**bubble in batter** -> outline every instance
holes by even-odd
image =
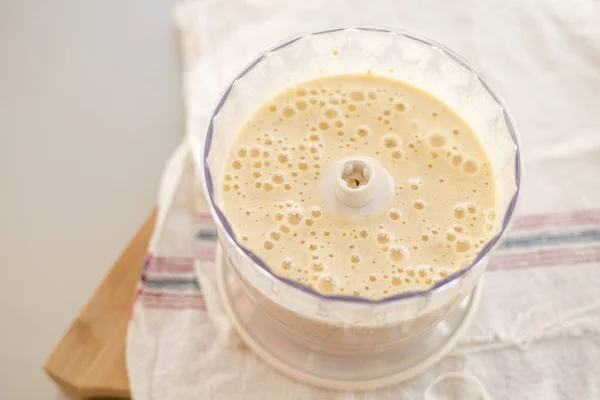
[[[399,246],[395,246],[391,248],[390,247],[389,253],[390,257],[393,261],[398,262],[405,261],[408,257],[409,253],[408,250],[403,247]]]
[[[295,103],[297,110],[302,111],[306,110],[306,109],[308,106],[307,102],[303,100],[297,100]]]
[[[292,225],[299,225],[302,221],[303,217],[301,213],[297,211],[292,211],[288,213],[287,217],[287,221]]]
[[[282,109],[282,115],[287,118],[292,118],[295,116],[296,112],[291,106],[287,106]]]
[[[272,175],[272,181],[277,184],[281,184],[284,182],[285,178],[285,177],[284,173],[280,172],[277,172]]]
[[[261,147],[257,146],[254,146],[250,148],[249,152],[249,156],[253,158],[256,158],[260,156],[262,152],[262,151]]]
[[[479,165],[476,161],[471,159],[466,159],[468,160],[465,160],[462,166],[462,170],[466,173],[469,174],[473,174],[477,173],[479,169]]]
[[[322,278],[321,278],[319,282],[319,288],[324,292],[329,293],[334,291],[338,284],[337,280],[334,277],[330,276],[326,276]]]
[[[414,208],[418,210],[422,210],[424,209],[426,205],[425,201],[419,199],[414,202]]]
[[[321,140],[321,135],[320,135],[317,133],[313,133],[313,134],[309,136],[310,141],[313,142],[319,142],[317,141]]]
[[[385,148],[390,149],[396,148],[400,144],[400,140],[397,136],[393,135],[387,135],[383,138],[382,143]]]
[[[350,92],[349,97],[352,100],[361,102],[365,100],[365,96],[364,92],[354,90]]]
[[[389,233],[385,232],[379,232],[377,235],[377,242],[381,244],[385,244],[390,242],[391,238],[391,236]]]
[[[313,207],[311,211],[311,215],[315,218],[317,218],[321,217],[322,213],[322,209],[319,207]]]
[[[446,140],[444,136],[442,134],[436,133],[432,134],[429,138],[429,144],[433,147],[442,147],[446,144]]]
[[[466,214],[466,211],[464,206],[462,205],[455,205],[453,209],[453,214],[455,218],[461,219],[465,218]]]
[[[402,112],[406,110],[406,107],[404,103],[398,102],[394,105],[395,110],[399,112]]]
[[[402,150],[396,150],[391,153],[392,158],[396,160],[403,158],[404,154]]]
[[[338,109],[332,106],[328,106],[330,107],[325,107],[323,113],[324,117],[328,119],[335,119],[337,116],[338,118],[339,113]]]
[[[400,219],[401,215],[401,213],[397,210],[392,209],[389,213],[389,217],[393,220],[397,220]]]
[[[456,242],[456,250],[459,252],[464,252],[468,251],[471,247],[471,244],[469,240],[467,239],[461,239]]]
[[[325,270],[326,268],[325,264],[319,261],[312,263],[311,268],[312,271],[317,272],[321,272]]]
[[[461,165],[462,161],[463,163],[464,158],[462,154],[453,154],[451,157],[451,161],[452,165],[457,166]]]
[[[366,137],[370,135],[371,131],[370,127],[368,125],[362,124],[363,125],[359,125],[356,132],[359,137]]]
[[[419,189],[423,183],[423,181],[419,178],[412,178],[408,180],[409,182],[410,188],[413,190],[419,190]]]
[[[294,265],[293,260],[289,258],[285,258],[282,262],[281,265],[284,270],[290,270]]]
[[[273,240],[278,241],[281,237],[280,233],[275,231],[271,231],[270,236]]]

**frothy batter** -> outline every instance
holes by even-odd
[[[254,252],[278,275],[294,279],[324,293],[346,294],[377,299],[400,292],[427,288],[452,272],[468,266],[495,229],[495,182],[490,161],[478,138],[461,118],[439,99],[401,81],[365,74],[322,77],[287,89],[261,107],[240,131],[230,151],[220,190],[224,211],[240,243]],[[380,210],[361,216],[349,216],[324,206],[323,195],[335,196],[333,188],[325,195],[318,185],[328,168],[339,159],[354,155],[375,158],[394,180],[393,195]],[[349,187],[361,184],[361,176],[349,176],[345,178]]]

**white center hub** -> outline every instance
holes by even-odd
[[[350,156],[337,161],[328,169],[319,183],[319,187],[323,202],[325,208],[347,215],[362,215],[379,211],[384,208],[394,192],[394,184],[393,179],[377,160],[364,156]]]

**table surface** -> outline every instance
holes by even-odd
[[[0,179],[3,186],[0,197],[0,261],[5,276],[0,281],[0,311],[4,319],[0,339],[0,391],[9,399],[62,399],[63,395],[40,368],[44,360],[126,244],[153,208],[162,167],[182,135],[183,123],[178,42],[173,22],[173,7],[179,1],[153,2],[140,1],[6,0],[0,2]]]

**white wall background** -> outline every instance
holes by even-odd
[[[93,1],[43,0],[0,0],[0,316],[0,397],[14,399],[58,399],[63,397],[41,369],[43,361],[154,205],[161,168],[183,133],[183,115],[180,84],[179,49],[172,16],[176,1],[111,0]]]

